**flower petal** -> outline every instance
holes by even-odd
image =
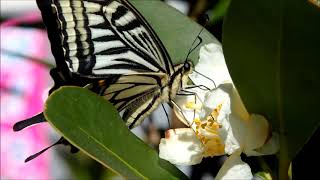
[[[159,157],[163,159],[167,160],[173,164],[180,165],[192,165],[200,163],[203,157],[203,147],[202,143],[198,140],[194,133],[192,129],[188,128],[181,128],[179,129],[171,129],[167,131],[166,132],[166,137],[161,139],[159,147]]]
[[[246,163],[241,160],[240,153],[242,152],[240,152],[232,154],[232,155],[226,160],[221,168],[218,173],[215,179],[220,180],[232,180],[239,179],[244,180],[246,179],[251,180],[253,177],[250,166]]]
[[[245,136],[246,133],[245,126],[246,121],[241,120],[239,115],[234,113],[231,108],[233,103],[230,95],[232,95],[234,87],[231,83],[225,83],[227,84],[222,84],[217,88],[207,93],[204,104],[204,108],[208,116],[208,113],[220,106],[220,109],[216,120],[221,126],[219,132],[220,136],[223,141],[225,145],[225,151],[227,154],[231,154],[241,148],[241,144],[242,140]]]
[[[196,98],[198,98],[195,101],[195,96],[189,95],[186,96],[178,95],[175,97],[175,103],[181,108],[183,115],[180,112],[177,108],[177,107],[174,106],[174,112],[177,118],[183,123],[188,126],[193,123],[194,118],[198,118],[200,114],[202,106],[202,102],[204,101],[204,97],[207,91],[208,90],[203,90],[199,88],[190,88],[192,89],[188,89],[188,91],[197,94]],[[194,105],[199,107],[200,108],[195,111],[194,110],[196,109],[191,108],[188,108],[186,105],[189,103],[194,103]]]
[[[226,81],[232,81],[227,68],[222,50],[222,48],[220,44],[210,43],[212,44],[208,44],[201,47],[199,57],[199,61],[195,67],[195,70],[201,73],[215,82],[216,86]],[[210,80],[195,72],[194,72],[189,76],[195,84],[200,85],[200,84],[205,85],[209,88],[211,89],[215,88],[214,84]]]
[[[274,154],[278,152],[280,147],[279,136],[279,134],[274,132],[273,134],[272,132],[272,136],[265,145],[264,144],[261,148],[250,151],[246,151],[245,154],[249,156],[256,156],[269,155]]]
[[[269,135],[270,129],[268,121],[262,116],[257,114],[251,114],[250,119],[247,124],[247,135],[244,147],[244,152],[262,147],[266,142]]]

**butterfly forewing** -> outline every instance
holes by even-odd
[[[171,60],[161,42],[147,23],[139,13],[126,1],[107,0],[103,1],[95,0],[52,0],[53,4],[53,9],[56,11],[58,23],[60,30],[61,43],[65,59],[71,72],[81,74],[82,76],[97,77],[109,77],[115,74],[132,74],[144,72],[159,72],[171,74],[173,70]]]

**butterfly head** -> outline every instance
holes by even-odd
[[[188,60],[184,62],[180,72],[181,74],[182,82],[181,87],[182,85],[182,84],[186,84],[189,78],[188,77],[189,74],[192,73],[193,69],[193,63],[190,61]]]
[[[188,61],[185,61],[183,65],[183,69],[182,74],[186,75],[187,74],[191,73],[193,68],[193,63],[191,61],[187,60]]]

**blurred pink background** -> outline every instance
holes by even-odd
[[[0,27],[1,33],[1,79],[0,83],[1,103],[1,179],[49,179],[50,164],[49,163],[51,157],[49,151],[30,162],[24,163],[24,159],[49,145],[49,125],[45,123],[28,128],[19,132],[13,132],[13,124],[20,120],[30,117],[42,111],[45,98],[50,84],[49,69],[43,64],[32,61],[29,57],[35,58],[41,60],[48,59],[50,52],[46,32],[42,30],[33,28],[26,28],[14,26],[20,23],[30,23],[42,20],[38,12],[33,12],[17,18],[3,22]]]

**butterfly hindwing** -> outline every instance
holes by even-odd
[[[159,105],[164,100],[168,99],[168,91],[164,90],[163,88],[168,79],[168,75],[164,73],[142,73],[135,75],[124,75],[119,77],[116,81],[111,83],[107,80],[101,80],[99,84],[95,85],[94,89],[98,90],[99,94],[107,99],[115,106],[122,116],[123,119],[129,127],[133,127],[137,125]],[[136,80],[133,83],[132,79]]]

